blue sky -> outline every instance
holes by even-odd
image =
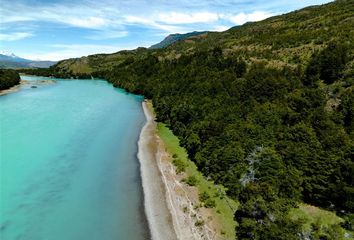
[[[110,53],[125,49],[133,49],[140,46],[147,47],[162,40],[167,34],[206,30],[215,31],[222,31],[236,25],[240,25],[248,21],[255,21],[311,5],[316,5],[330,2],[326,0],[194,0],[70,0],[1,0],[0,13],[0,50],[14,53],[19,56],[31,59],[50,60],[57,60],[74,57],[78,57],[96,53]]]

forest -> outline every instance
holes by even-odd
[[[291,221],[288,212],[302,202],[335,211],[346,220],[341,226],[353,232],[354,188],[354,41],[354,0],[341,0],[322,6],[312,7],[268,19],[258,23],[249,23],[222,33],[211,33],[175,43],[163,49],[140,49],[108,55],[94,55],[84,59],[72,59],[63,61],[48,69],[32,70],[21,70],[28,73],[50,76],[86,78],[92,76],[106,79],[116,86],[152,99],[157,113],[157,120],[166,123],[180,139],[182,146],[186,148],[190,157],[206,177],[226,187],[228,196],[240,202],[240,206],[234,215],[238,225],[236,230],[238,239],[340,239],[337,226],[320,232],[314,223],[310,232],[303,232],[301,220]]]
[[[20,83],[20,77],[16,70],[8,69],[0,69],[0,90],[2,90],[10,88]]]

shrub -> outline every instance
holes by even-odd
[[[195,222],[195,226],[200,227],[204,225],[205,224],[204,220],[198,220]]]
[[[203,192],[199,194],[199,199],[202,203],[203,202],[207,201],[210,197],[208,193],[207,192]]]
[[[176,158],[178,159],[174,159],[173,162],[173,163],[176,168],[176,173],[178,174],[185,171],[185,167],[186,167],[185,163],[180,159]]]
[[[194,176],[190,176],[184,181],[190,186],[196,186],[198,183],[198,181],[196,177]]]
[[[211,199],[207,199],[209,200],[206,200],[204,206],[207,208],[212,208],[216,207],[216,203],[215,200]]]

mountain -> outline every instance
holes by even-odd
[[[207,178],[225,187],[227,195],[240,203],[234,217],[238,224],[236,231],[238,239],[350,239],[354,226],[354,47],[354,0],[339,0],[320,6],[313,6],[257,22],[248,23],[221,33],[211,32],[175,42],[161,49],[150,49],[140,48],[130,51],[122,51],[112,54],[97,54],[82,58],[60,61],[49,69],[29,70],[29,73],[67,77],[87,78],[92,76],[106,79],[115,86],[151,99],[155,108],[157,119],[170,127],[199,169]],[[318,212],[315,206],[337,213],[342,223],[329,224],[306,217]],[[305,203],[309,211],[305,214],[302,208]]]
[[[31,61],[28,63],[28,67],[31,68],[47,68],[57,63],[56,61]]]
[[[161,42],[151,46],[150,49],[159,49],[164,48],[178,41],[185,40],[185,39],[197,36],[208,33],[207,31],[200,32],[196,31],[195,31],[193,32],[192,32],[184,34],[173,34],[169,35],[162,41]]]
[[[57,62],[51,61],[37,61],[26,59],[19,57],[12,53],[2,52],[0,54],[0,68],[47,68],[55,64]]]
[[[13,62],[29,62],[31,61],[23,58],[21,58],[12,53],[2,52],[0,52],[0,61]]]
[[[281,66],[304,67],[310,60],[313,53],[322,50],[329,41],[341,39],[351,41],[353,20],[351,10],[353,10],[352,0],[340,0],[329,4],[321,6],[314,6],[279,16],[272,17],[262,21],[249,23],[235,27],[223,32],[208,32],[192,38],[179,40],[161,49],[151,49],[139,48],[135,50],[127,51],[126,50],[111,54],[98,54],[80,58],[71,59],[60,61],[54,66],[59,72],[77,74],[90,74],[97,71],[107,70],[126,61],[124,60],[135,58],[142,58],[148,55],[158,56],[160,60],[169,60],[176,59],[181,55],[191,55],[199,51],[206,50],[216,47],[221,48],[224,55],[231,56],[237,56],[246,58],[248,62],[267,61],[273,65]],[[337,18],[332,14],[338,14]],[[339,23],[340,27],[336,27]]]

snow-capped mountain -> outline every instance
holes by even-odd
[[[0,51],[0,68],[45,68],[50,67],[50,66],[55,64],[57,62],[51,61],[38,61],[22,58],[18,56],[13,53],[10,53],[6,51]]]
[[[0,55],[7,55],[5,56],[16,58],[17,56],[13,53],[11,53],[7,51],[0,50]]]
[[[10,53],[5,51],[0,51],[0,61],[6,61],[23,62],[29,62],[32,60],[25,59],[17,56],[13,53]]]

